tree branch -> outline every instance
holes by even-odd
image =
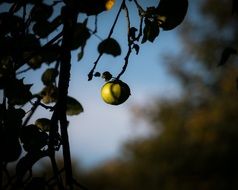
[[[59,93],[58,100],[56,104],[56,109],[58,113],[57,115],[60,122],[60,126],[62,141],[64,161],[64,164],[66,176],[66,184],[70,187],[68,188],[73,189],[73,184],[72,169],[70,151],[68,136],[68,130],[67,132],[68,123],[66,115],[66,107],[70,77],[71,61],[71,45],[73,33],[75,26],[77,23],[77,19],[78,13],[71,9],[67,6],[66,6],[62,8],[63,26],[64,24],[63,31],[63,37],[61,49],[62,49],[60,66],[59,81],[58,85]]]

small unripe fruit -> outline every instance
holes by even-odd
[[[105,102],[112,105],[118,105],[123,103],[129,98],[130,94],[130,89],[128,85],[120,80],[113,80],[104,84],[102,88],[101,89],[101,96],[104,101]]]

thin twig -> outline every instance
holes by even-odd
[[[133,43],[132,42],[129,35],[129,31],[131,27],[130,24],[129,11],[127,6],[125,5],[124,9],[126,14],[126,16],[128,27],[128,50],[126,55],[124,59],[125,61],[124,65],[121,72],[120,72],[116,78],[117,79],[119,80],[120,78],[124,73],[125,72],[129,62],[129,58],[132,51],[132,47],[131,47]]]
[[[113,24],[107,37],[107,39],[111,38],[112,35],[117,22],[120,14],[125,5],[125,0],[123,0],[120,7],[118,11],[115,19]],[[99,61],[102,56],[103,53],[100,53],[97,58],[95,62],[94,61],[94,65],[93,67],[89,73],[88,75],[88,79],[89,81],[92,80],[94,73],[94,72]]]
[[[43,105],[40,101],[39,105],[48,110],[53,111],[54,111],[54,106],[46,106],[44,103]]]
[[[141,15],[142,14],[145,12],[144,10],[137,1],[138,0],[134,0],[135,3]]]
[[[20,71],[16,72],[16,75],[18,75],[26,72],[32,69],[30,66],[28,67],[27,68]]]
[[[88,28],[92,35],[93,35],[99,39],[101,41],[103,41],[103,38],[99,36],[96,32],[89,28]]]
[[[142,16],[140,16],[140,21],[139,32],[138,36],[134,39],[137,41],[139,41],[141,36],[142,36],[143,31],[142,33],[143,21],[144,17]]]
[[[95,18],[94,27],[95,25],[93,33],[97,33],[98,23],[98,15],[95,15]]]

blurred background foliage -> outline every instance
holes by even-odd
[[[177,30],[184,48],[179,53],[172,55],[168,52],[164,57],[164,62],[168,67],[172,74],[180,82],[182,90],[180,97],[170,100],[159,98],[151,104],[132,107],[136,118],[142,118],[150,122],[153,133],[148,137],[130,140],[123,145],[121,157],[91,170],[76,174],[80,181],[90,189],[111,190],[140,190],[144,189],[155,190],[159,189],[164,190],[213,190],[238,189],[238,119],[237,114],[238,102],[237,80],[238,76],[237,59],[236,53],[228,58],[223,66],[219,66],[222,53],[226,47],[237,49],[238,39],[238,18],[236,13],[232,14],[232,1],[200,0],[202,1],[191,1],[189,12],[182,27]]]

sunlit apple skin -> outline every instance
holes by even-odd
[[[130,94],[130,89],[128,85],[120,80],[112,80],[114,81],[110,81],[106,83],[105,83],[101,89],[101,96],[105,103],[106,102],[108,104],[115,105],[119,105],[123,103],[129,98]]]

